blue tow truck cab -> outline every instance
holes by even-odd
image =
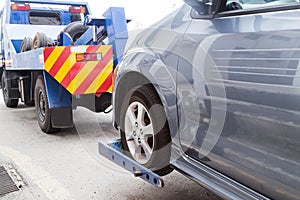
[[[27,106],[35,106],[40,128],[47,133],[57,132],[61,128],[73,127],[72,109],[78,106],[84,106],[95,112],[107,112],[111,104],[112,81],[114,68],[122,57],[127,38],[127,21],[124,8],[110,8],[103,14],[103,18],[92,18],[90,8],[86,2],[59,1],[15,0],[6,0],[5,6],[1,12],[1,50],[2,54],[1,77],[1,82],[4,100],[7,107],[17,107],[20,98]],[[103,42],[107,37],[108,43]]]

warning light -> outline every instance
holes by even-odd
[[[76,61],[78,62],[93,61],[98,61],[102,60],[102,54],[100,53],[82,53],[80,54],[76,54]]]

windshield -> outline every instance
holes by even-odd
[[[72,22],[77,21],[83,21],[85,15],[89,13],[88,8],[84,5],[79,4],[74,5],[71,3],[69,4],[59,5],[48,3],[50,4],[32,3],[11,3],[10,8],[11,6],[10,19],[10,24],[20,24],[43,25],[66,25]]]
[[[61,25],[61,16],[59,12],[51,11],[30,11],[29,14],[29,23],[33,25]]]

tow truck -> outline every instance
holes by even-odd
[[[114,68],[122,57],[127,38],[127,21],[124,8],[110,8],[103,14],[103,18],[93,18],[88,4],[79,2],[49,0],[45,1],[33,0],[7,0],[4,8],[1,12],[1,37],[2,67],[3,73],[1,80],[4,101],[7,107],[17,107],[20,99],[27,106],[35,105],[38,122],[41,129],[47,133],[54,133],[63,128],[73,127],[72,109],[82,105],[95,112],[108,112],[111,103],[112,81]]]
[[[124,8],[110,8],[103,14],[104,18],[94,18],[90,17],[91,12],[87,3],[63,1],[13,0],[7,0],[1,15],[1,28],[2,64],[3,74],[1,80],[4,100],[7,107],[17,107],[20,99],[26,105],[31,106],[35,105],[37,118],[41,130],[47,133],[55,133],[61,129],[73,126],[72,110],[78,106],[84,106],[95,112],[108,112],[111,104],[112,81],[115,67],[121,60],[128,37],[127,24],[130,20],[126,20]],[[122,167],[133,174],[158,187],[163,187],[164,183],[160,176],[128,157],[123,150],[120,140],[116,140],[110,144],[99,143],[99,153]],[[107,37],[109,44],[104,44]]]

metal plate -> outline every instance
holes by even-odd
[[[164,180],[157,174],[146,168],[130,158],[125,155],[122,149],[121,145],[120,140],[119,140],[107,145],[100,142],[98,143],[99,145],[99,149],[98,149],[100,154],[107,158],[121,167],[132,173],[136,177],[138,177],[151,184],[156,186],[160,188],[164,187]]]
[[[0,195],[3,195],[14,192],[19,190],[19,189],[13,181],[9,174],[8,173],[3,166],[0,166]]]

